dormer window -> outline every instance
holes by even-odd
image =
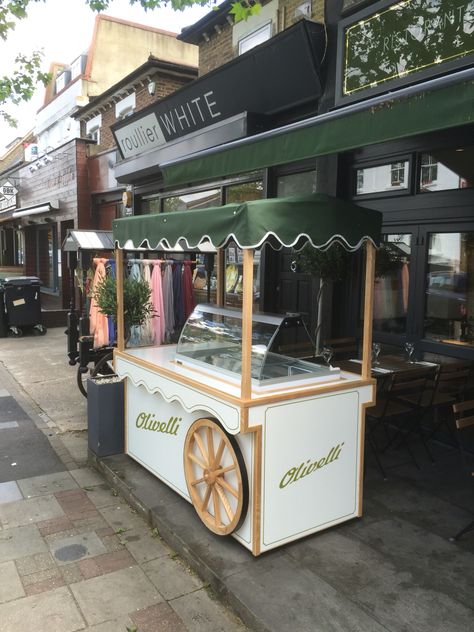
[[[116,119],[122,119],[134,113],[136,105],[135,94],[133,91],[133,93],[124,98],[115,104],[115,113]]]
[[[238,54],[240,55],[244,53],[258,45],[270,39],[272,35],[272,23],[270,20],[269,22],[256,30],[247,35],[239,40],[238,45]]]
[[[73,61],[70,68],[71,76],[71,80],[72,80],[81,75],[84,71],[85,63],[86,59],[86,55],[81,55]]]
[[[86,122],[86,132],[87,138],[91,140],[95,140],[100,145],[100,130],[102,122],[102,115],[100,114]]]
[[[58,93],[65,88],[68,83],[69,83],[71,74],[69,70],[63,70],[56,78],[55,85],[56,93]]]

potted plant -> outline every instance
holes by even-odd
[[[336,243],[324,251],[319,250],[306,245],[297,257],[297,263],[299,268],[304,272],[319,278],[319,287],[316,299],[317,324],[315,329],[314,350],[315,355],[321,355],[321,339],[322,313],[324,289],[329,281],[338,281],[344,278],[347,266],[348,253],[343,247]]]
[[[129,339],[132,327],[143,325],[150,316],[153,316],[154,311],[151,301],[151,290],[148,283],[145,280],[128,278],[124,280],[123,288],[124,318],[124,330],[125,340]],[[117,290],[116,279],[108,275],[98,284],[95,290],[94,295],[99,311],[104,314],[112,317],[116,324],[117,318]]]
[[[124,383],[116,375],[89,378],[87,391],[88,395],[88,447],[98,457],[103,457],[124,452]],[[150,301],[151,291],[149,285],[146,281],[134,279],[125,279],[124,284],[123,300],[124,304],[124,330],[125,340],[129,338],[133,327],[137,327],[143,324],[153,313],[153,308]],[[112,277],[106,277],[97,286],[93,294],[100,312],[117,320],[117,301],[116,280]]]

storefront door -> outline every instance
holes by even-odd
[[[48,225],[37,228],[37,263],[36,267],[37,271],[37,276],[41,279],[43,286],[43,290],[56,293],[58,290],[58,270],[57,247],[57,231],[55,225]]]
[[[377,255],[374,301],[374,339],[384,343],[400,345],[407,340],[413,341],[420,352],[427,351],[470,356],[474,348],[474,222],[455,225],[437,224],[431,225],[390,227],[383,235],[384,246]]]

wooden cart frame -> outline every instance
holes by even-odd
[[[314,247],[329,247],[336,241],[352,251],[366,245],[362,367],[361,376],[352,376],[351,388],[369,388],[370,394],[361,405],[358,444],[361,448],[358,463],[358,498],[356,515],[362,515],[363,453],[365,426],[365,408],[375,403],[375,381],[371,377],[371,359],[375,248],[378,243],[381,221],[379,213],[316,194],[308,197],[258,201],[244,204],[170,214],[117,220],[114,224],[118,308],[117,323],[118,336],[114,362],[127,358],[124,335],[123,292],[124,264],[123,251],[139,248],[163,250],[188,249],[211,244],[217,248],[217,302],[222,305],[224,294],[224,248],[231,239],[243,250],[242,359],[242,369],[239,396],[202,383],[198,375],[188,374],[176,379],[185,387],[199,390],[204,394],[216,396],[240,410],[238,434],[251,434],[253,446],[252,497],[252,553],[257,556],[261,553],[262,483],[262,425],[250,420],[254,407],[286,401],[295,397],[294,390],[271,392],[257,398],[252,393],[251,369],[254,255],[255,249],[270,240],[279,240],[280,245],[300,247],[309,241]],[[213,445],[208,420],[201,419],[195,434],[185,444],[184,467],[193,460],[201,463],[202,476],[198,481],[192,472],[186,472],[191,499],[201,519],[213,531],[221,535],[231,533],[241,517],[229,507],[223,493],[235,495],[236,490],[222,482],[222,469],[219,451],[228,450],[232,458],[237,461],[231,440],[225,437]],[[260,235],[251,222],[251,216],[259,212],[285,219],[290,224],[295,222],[295,209],[308,209],[308,216],[303,211],[300,217],[305,224],[304,231],[290,238],[269,230]],[[297,397],[301,398],[347,390],[348,384],[342,382],[303,386],[297,389]],[[205,221],[214,216],[218,217],[230,213],[231,228],[214,239]],[[242,241],[233,229],[237,216],[257,244]],[[193,496],[191,486],[204,481],[208,487],[201,507]],[[193,219],[201,238],[190,237],[182,231],[182,222],[189,226]],[[335,223],[332,219],[322,232],[321,240],[317,239],[322,212],[324,221],[332,213],[336,213]],[[158,237],[151,238],[146,232],[153,223],[161,222],[164,239],[157,225]],[[152,366],[154,371],[165,378],[172,374],[166,366]],[[150,364],[143,360],[134,360],[138,365],[150,369]],[[221,524],[220,510],[228,514],[225,524]],[[135,219],[129,236],[125,223]],[[207,512],[207,504],[214,500],[215,511]],[[358,228],[340,225],[352,220]],[[193,457],[190,441],[197,447]],[[207,447],[202,441],[208,436]],[[247,499],[239,499],[240,506]],[[219,476],[221,483],[214,485]]]

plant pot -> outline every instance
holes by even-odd
[[[87,388],[88,434],[88,445],[90,450],[100,457],[123,453],[124,449],[124,382],[116,376],[104,376],[88,379]]]

